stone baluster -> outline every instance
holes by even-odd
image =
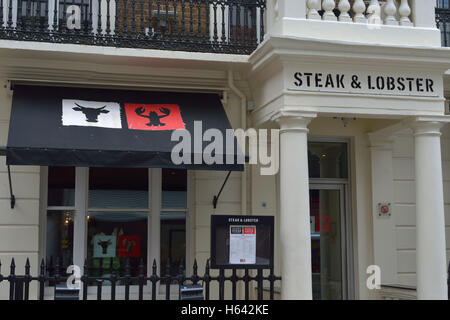
[[[324,9],[323,20],[332,21],[337,21],[337,19],[333,11],[335,8],[335,1],[333,0],[323,0],[322,5],[323,11]]]
[[[318,20],[322,19],[321,18],[318,12],[319,11],[321,7],[321,3],[320,0],[308,0],[307,3],[308,10],[307,17],[309,19]]]
[[[411,9],[408,3],[408,0],[401,0],[401,3],[399,8],[400,20],[400,25],[405,26],[413,26],[413,24],[409,18],[409,17],[411,13]]]
[[[397,8],[394,2],[394,0],[387,0],[387,1],[384,7],[385,19],[385,24],[388,25],[398,25],[398,21],[397,21],[395,16],[397,11]]]
[[[368,17],[368,23],[377,25],[382,24],[381,17],[381,7],[378,0],[371,0],[371,1],[367,9]]]
[[[355,14],[353,19],[355,23],[366,23],[367,21],[366,16],[365,18],[364,13],[366,10],[366,6],[363,0],[355,0],[353,6],[353,11]]]
[[[340,0],[338,6],[339,12],[340,10],[339,21],[346,22],[350,22],[352,21],[350,15],[349,16],[349,11],[351,8],[350,2],[347,0]]]

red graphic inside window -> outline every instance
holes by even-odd
[[[168,130],[185,129],[185,125],[182,119],[179,106],[175,104],[139,104],[125,103],[125,109],[128,127],[129,129],[140,130]]]
[[[255,234],[255,227],[244,227],[244,232],[242,233],[247,234]]]
[[[330,232],[331,230],[331,221],[330,216],[316,216],[316,231],[319,232]]]
[[[123,235],[118,237],[118,255],[120,258],[124,258],[128,257],[135,258],[140,257],[140,236],[128,235]]]

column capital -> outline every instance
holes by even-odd
[[[298,110],[287,108],[282,108],[274,113],[271,117],[271,120],[277,122],[280,126],[280,131],[281,133],[289,131],[296,131],[309,132],[307,127],[311,120],[317,117],[317,114],[313,113],[303,112]]]
[[[441,134],[441,129],[446,123],[447,122],[436,121],[438,120],[424,119],[417,118],[415,119],[414,119],[409,122],[409,126],[413,129],[413,135],[416,136],[440,136]]]

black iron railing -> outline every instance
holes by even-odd
[[[242,54],[250,54],[262,40],[264,35],[265,0],[65,0],[0,0],[0,39],[94,45],[120,47],[189,51]]]
[[[144,300],[144,294],[150,294],[152,300],[157,300],[157,285],[165,287],[165,299],[170,301],[173,285],[183,286],[187,284],[202,285],[205,300],[209,300],[211,296],[211,283],[218,282],[218,300],[225,300],[225,283],[231,283],[231,299],[236,301],[237,293],[237,283],[244,282],[244,300],[250,300],[251,283],[256,282],[257,296],[258,301],[263,299],[264,283],[268,283],[269,299],[274,300],[274,285],[276,281],[280,281],[281,277],[275,276],[273,268],[253,270],[257,275],[251,276],[252,269],[220,269],[211,271],[208,259],[205,265],[204,275],[199,277],[197,261],[194,261],[192,276],[185,276],[184,263],[180,262],[178,274],[172,274],[169,261],[165,268],[165,275],[158,275],[156,260],[154,260],[151,269],[151,275],[147,274],[143,259],[136,268],[132,268],[128,259],[124,268],[115,269],[111,258],[111,269],[109,275],[93,276],[93,268],[86,262],[82,269],[83,273],[79,279],[81,283],[80,288],[82,293],[79,299],[88,300],[88,287],[95,287],[97,301],[101,300],[105,295],[102,291],[106,286],[110,287],[110,294],[108,299],[115,300],[119,297],[116,293],[118,286],[125,288],[123,298],[128,301],[132,296],[129,291],[131,286],[137,286],[137,300]],[[73,277],[74,273],[70,274],[65,273],[68,269],[59,265],[58,258],[54,266],[45,264],[43,259],[39,269],[39,275],[33,277],[30,272],[31,267],[28,258],[26,262],[23,274],[17,274],[14,258],[10,265],[10,276],[2,276],[0,264],[0,286],[6,282],[9,282],[9,300],[28,300],[30,296],[30,285],[34,282],[38,282],[38,293],[36,297],[40,300],[49,299],[45,294],[45,287],[55,287],[55,293],[57,287],[66,284],[69,277]],[[216,271],[217,276],[211,275]],[[228,277],[225,273],[231,273]]]
[[[436,13],[436,20],[437,28],[441,29],[442,46],[450,47],[450,1],[448,0],[437,0],[437,5],[435,13]]]

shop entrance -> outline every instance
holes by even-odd
[[[308,142],[309,153],[310,206],[311,247],[312,265],[313,299],[322,300],[336,300],[352,298],[351,287],[351,252],[349,207],[348,145],[347,141],[331,141],[319,139]]]

